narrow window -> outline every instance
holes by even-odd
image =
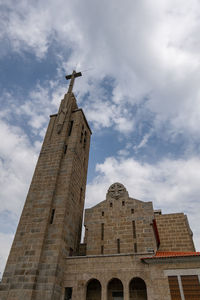
[[[81,187],[80,192],[80,197],[79,202],[83,201],[82,200],[83,189]]]
[[[133,215],[134,213],[134,209],[132,207],[131,212]]]
[[[72,298],[72,287],[66,287],[65,290],[65,295],[64,300],[71,300]]]
[[[85,133],[84,143],[83,147],[85,148],[86,144],[87,134],[86,130]]]
[[[80,143],[82,143],[83,135],[82,131],[81,134]]]
[[[122,206],[125,206],[125,201],[122,201]]]
[[[135,221],[132,221],[133,233],[133,238],[136,238],[136,230]]]
[[[67,145],[65,143],[64,150],[64,154],[66,154],[67,150]]]
[[[117,239],[117,253],[120,253],[120,239]]]
[[[73,250],[70,246],[69,252],[69,256],[73,256]]]
[[[102,216],[104,216],[104,211],[102,211]]]
[[[55,209],[52,209],[51,213],[50,224],[52,224],[54,219]]]
[[[84,143],[83,148],[85,148],[86,144],[86,138],[84,138]]]
[[[104,246],[102,244],[101,249],[101,254],[104,254]]]
[[[113,206],[111,201],[110,203],[110,207],[112,207]]]
[[[134,252],[137,253],[137,243],[134,243]]]
[[[101,226],[101,240],[104,240],[104,223],[102,223]]]
[[[70,124],[68,135],[69,137],[71,134],[73,125],[73,121],[71,121]]]

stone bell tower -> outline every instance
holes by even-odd
[[[87,172],[91,131],[82,110],[78,108],[75,97],[72,91],[75,78],[81,76],[81,72],[77,73],[75,71],[70,75],[66,76],[66,79],[70,79],[70,83],[68,91],[61,102],[58,114],[51,115],[49,124],[30,187],[20,220],[9,256],[0,287],[0,300],[61,300],[63,293],[63,277],[65,262],[65,257],[78,254],[81,234]]]

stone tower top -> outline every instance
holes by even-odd
[[[107,200],[111,198],[113,199],[113,198],[117,200],[120,198],[129,197],[128,193],[126,189],[123,184],[117,182],[113,184],[109,187],[109,188],[107,192],[106,198]]]

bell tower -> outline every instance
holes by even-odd
[[[66,79],[70,79],[70,83],[68,91],[61,103],[58,113],[50,116],[50,120],[35,170],[20,220],[0,286],[0,300],[60,300],[63,293],[63,276],[66,256],[78,254],[82,227],[82,219],[84,204],[88,162],[91,131],[84,114],[82,110],[78,108],[73,91],[74,79],[82,74],[74,72],[70,75],[66,76]]]

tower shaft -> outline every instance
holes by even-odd
[[[24,207],[9,256],[3,277],[0,289],[0,299],[3,300],[54,300],[61,299],[63,274],[64,270],[64,260],[66,256],[72,255],[78,253],[81,234],[87,172],[91,131],[85,118],[83,111],[77,107],[76,101],[73,93],[67,93],[61,103],[58,114],[51,116],[49,124]],[[62,128],[58,129],[61,118],[62,118]]]

